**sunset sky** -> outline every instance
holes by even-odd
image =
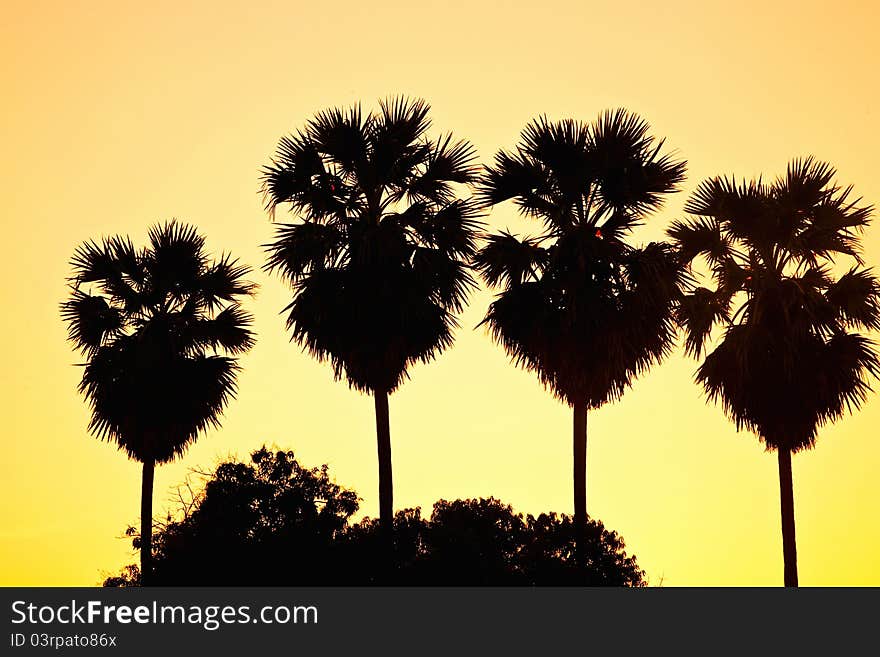
[[[0,585],[92,585],[136,558],[122,532],[139,518],[140,465],[87,433],[88,408],[76,389],[81,359],[68,344],[59,311],[73,250],[83,240],[120,232],[143,244],[149,225],[174,217],[197,225],[213,251],[229,250],[255,268],[257,345],[242,361],[239,395],[226,411],[222,430],[209,431],[180,461],[156,469],[155,508],[160,516],[189,470],[269,443],[292,449],[304,464],[328,463],[337,482],[356,488],[368,515],[378,514],[373,401],[333,380],[332,372],[289,343],[280,312],[290,297],[284,283],[258,270],[273,229],[258,194],[258,176],[280,137],[297,129],[320,109],[404,94],[430,101],[435,129],[472,140],[483,162],[516,143],[521,128],[536,115],[592,120],[604,109],[623,106],[643,116],[688,164],[688,182],[636,237],[640,242],[660,237],[699,181],[720,173],[775,178],[795,156],[812,154],[837,166],[839,178],[869,203],[880,204],[878,83],[880,9],[871,2],[457,2],[47,2],[5,1],[0,29],[0,210],[3,220],[0,418],[4,451],[0,466]],[[696,363],[679,352],[637,382],[621,401],[590,414],[587,508],[623,537],[654,585],[780,585],[782,569],[777,463],[752,434],[739,433],[692,381]],[[481,288],[463,315],[455,346],[434,363],[413,368],[411,381],[390,399],[396,507],[430,506],[439,498],[495,496],[526,512],[571,512],[571,413],[530,374],[517,370],[482,328],[474,331],[493,295]],[[859,413],[821,431],[816,449],[793,458],[799,568],[801,585],[880,585],[880,399],[874,393]],[[494,229],[530,227],[506,204],[486,218]],[[867,264],[880,265],[880,225],[864,234]]]

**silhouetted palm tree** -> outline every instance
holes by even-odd
[[[217,351],[236,356],[252,347],[251,316],[240,307],[238,299],[255,291],[253,284],[243,279],[250,270],[226,254],[212,263],[204,252],[204,240],[194,228],[174,221],[150,228],[148,248],[136,249],[128,238],[118,236],[80,244],[72,259],[71,295],[60,308],[68,327],[70,340],[88,357],[79,389],[90,402],[92,414],[89,429],[96,436],[113,441],[132,458],[143,464],[140,547],[142,582],[151,582],[152,493],[154,466],[176,459],[208,426],[218,426],[223,407],[235,393],[238,365],[234,357],[217,355]]]
[[[857,233],[868,223],[871,209],[850,199],[851,188],[841,188],[832,183],[836,171],[829,165],[808,158],[792,161],[786,174],[771,184],[718,177],[702,182],[684,208],[696,218],[674,224],[669,231],[686,263],[697,262],[692,271],[704,274],[712,287],[696,287],[682,299],[678,317],[686,330],[686,350],[696,358],[705,350],[715,327],[724,327],[718,343],[695,373],[711,400],[720,399],[726,414],[741,428],[756,432],[767,449],[778,452],[785,586],[798,585],[791,463],[791,454],[813,446],[820,426],[859,406],[869,390],[868,373],[878,375],[880,363],[870,340],[851,330],[880,328],[880,288],[867,269],[862,268]],[[843,274],[833,268],[836,257],[855,259],[855,265]]]
[[[273,214],[277,206],[288,203],[298,222],[279,226],[268,251],[267,270],[277,270],[294,286],[287,322],[294,341],[321,361],[329,360],[337,378],[345,377],[351,387],[374,395],[378,446],[380,519],[386,539],[390,541],[393,518],[393,495],[388,396],[403,382],[412,363],[429,361],[452,344],[455,315],[461,311],[473,282],[467,264],[474,251],[479,209],[473,201],[460,198],[454,183],[470,184],[476,176],[473,147],[448,135],[436,141],[427,138],[429,105],[423,101],[398,98],[380,104],[380,111],[362,115],[360,107],[327,110],[314,117],[303,130],[280,141],[275,159],[263,172],[263,186],[268,208]]]
[[[490,307],[484,321],[517,364],[536,373],[544,385],[573,408],[574,506],[576,524],[586,525],[586,452],[588,411],[620,397],[634,378],[668,353],[674,339],[673,305],[683,275],[668,245],[656,242],[637,249],[624,240],[684,180],[685,164],[660,153],[663,142],[656,143],[645,120],[622,109],[605,113],[591,125],[570,120],[552,123],[542,117],[526,126],[515,152],[499,152],[481,180],[481,197],[489,206],[513,199],[522,214],[542,221],[543,234],[522,239],[505,232],[490,236],[473,261],[488,284],[504,288]]]

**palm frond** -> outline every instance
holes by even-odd
[[[176,296],[187,293],[197,288],[200,275],[208,262],[204,251],[205,241],[194,226],[180,223],[173,220],[151,227],[148,233],[150,249],[145,259],[145,267],[148,272],[153,293],[165,294]]]
[[[71,282],[76,287],[82,284],[96,283],[101,292],[121,301],[131,310],[135,310],[143,304],[142,294],[145,279],[144,258],[134,248],[129,238],[109,237],[98,243],[90,240],[78,246],[71,260],[73,271]]]
[[[603,236],[611,238],[621,239],[634,229],[644,224],[642,217],[637,213],[627,210],[615,210],[609,214],[605,220],[599,224],[597,228]]]
[[[512,155],[500,150],[496,155],[494,166],[486,167],[478,185],[478,198],[483,205],[494,205],[516,197],[523,199],[523,203],[535,205],[535,215],[539,215],[544,210],[553,212],[552,205],[543,198],[551,191],[549,172],[539,163],[527,159],[520,155]]]
[[[691,280],[677,256],[673,246],[664,242],[652,242],[644,247],[629,249],[621,259],[622,268],[626,275],[627,283],[643,304],[651,305],[671,312],[672,304],[680,297],[683,287]]]
[[[417,362],[427,362],[451,345],[456,321],[450,310],[439,303],[436,295],[427,294],[423,281],[401,270],[394,272],[367,268],[362,270],[350,269],[328,269],[312,271],[296,284],[293,299],[285,310],[288,314],[287,323],[292,339],[320,361],[329,361],[337,378],[345,377],[350,386],[362,391],[385,390],[392,392],[407,378],[408,367]],[[327,298],[333,298],[335,303],[327,304]]]
[[[241,263],[229,253],[223,254],[217,261],[206,267],[199,278],[198,287],[198,294],[205,302],[210,309],[218,308],[223,302],[231,302],[242,296],[253,295],[256,290],[256,284],[245,279],[251,272],[251,268]]]
[[[561,318],[541,281],[529,281],[519,285],[510,287],[501,292],[491,304],[482,323],[487,325],[493,338],[508,352],[514,364],[537,374],[546,386],[552,378],[544,356],[550,352],[549,347],[556,342],[560,334]]]
[[[847,326],[875,330],[880,329],[880,286],[870,270],[853,268],[827,286],[824,292],[825,298],[837,311]]]
[[[417,247],[414,252],[412,265],[414,278],[426,287],[427,296],[435,300],[437,304],[456,313],[461,312],[465,306],[468,295],[476,287],[476,283],[470,274],[467,265],[440,249]]]
[[[345,236],[343,232],[333,225],[317,223],[312,221],[304,221],[296,224],[283,224],[276,228],[274,241],[264,246],[268,255],[264,269],[270,272],[278,271],[286,278],[293,281],[312,270],[331,265],[343,249]]]
[[[341,177],[325,163],[318,146],[309,138],[308,134],[299,133],[280,139],[276,157],[271,164],[264,167],[261,174],[261,188],[266,208],[273,217],[277,206],[289,202],[293,210],[304,213],[311,218],[322,219],[339,211],[345,205],[346,187]]]
[[[430,152],[430,147],[420,141],[431,125],[428,115],[430,107],[423,99],[410,99],[400,96],[380,102],[380,111],[370,123],[367,137],[371,153],[370,166],[378,185],[402,185],[412,168],[425,162]]]
[[[482,275],[487,284],[493,287],[500,285],[511,286],[517,285],[538,274],[546,262],[548,255],[546,250],[540,246],[539,241],[533,238],[525,238],[521,240],[506,231],[486,237],[486,244],[476,252],[471,263]]]
[[[80,388],[89,400],[92,411],[90,430],[99,438],[112,440],[132,458],[141,461],[151,459],[162,464],[177,457],[206,429],[219,424],[219,417],[228,401],[236,394],[235,379],[238,367],[234,360],[219,356],[178,357],[164,360],[144,360],[132,339],[128,338],[101,347],[86,365]]]
[[[852,257],[858,264],[863,264],[858,239],[847,231],[840,230],[836,227],[817,225],[813,224],[807,227],[794,237],[788,248],[789,252],[796,258],[809,266],[816,266],[820,260],[832,260],[839,255],[846,255]]]
[[[776,198],[788,207],[805,210],[823,204],[836,190],[828,187],[837,173],[829,163],[816,161],[812,156],[802,158],[796,158],[789,163],[785,176],[778,179],[773,186],[773,192]]]
[[[61,316],[68,326],[68,339],[79,349],[84,353],[94,353],[106,340],[111,339],[123,329],[124,321],[122,313],[116,308],[110,305],[104,297],[88,295],[78,290],[73,290],[70,298],[61,304]]]
[[[98,282],[111,279],[118,274],[117,264],[112,253],[110,240],[104,240],[100,243],[91,240],[81,244],[77,247],[71,260],[71,264],[73,271],[72,280],[82,283]]]
[[[550,122],[543,116],[527,124],[522,134],[518,151],[540,165],[552,179],[555,190],[569,203],[582,196],[593,181],[594,172],[591,167],[592,162],[588,150],[591,129],[586,124],[572,120]]]
[[[845,411],[852,412],[860,408],[872,390],[867,377],[880,378],[880,360],[875,342],[859,334],[841,333],[828,340],[818,365],[820,384],[818,388],[821,397],[819,406],[822,421],[828,421],[840,418]]]
[[[200,318],[193,323],[191,339],[198,348],[220,349],[230,354],[237,355],[248,351],[255,345],[255,336],[252,330],[253,322],[253,316],[236,303],[232,303],[224,308],[212,318]]]
[[[603,113],[593,125],[588,150],[603,204],[614,210],[629,209],[647,213],[661,206],[665,195],[678,191],[678,185],[685,179],[686,163],[675,159],[670,154],[660,155],[664,142],[657,142],[648,134],[649,126],[645,119],[620,108]]]
[[[377,123],[376,128],[376,135],[386,135],[401,143],[411,143],[421,138],[431,126],[431,122],[429,118],[430,106],[424,99],[417,98],[413,99],[398,95],[379,101],[380,111],[376,118]]]
[[[716,283],[717,292],[729,300],[736,294],[744,289],[747,284],[751,282],[752,278],[751,268],[742,265],[733,258],[729,258],[721,261],[712,266],[712,275]]]
[[[723,211],[726,202],[729,197],[736,193],[736,184],[735,179],[729,179],[725,177],[717,177],[701,181],[684,205],[684,211],[689,214],[720,219],[724,216]]]
[[[483,228],[482,209],[473,199],[456,199],[432,213],[425,204],[419,203],[411,205],[398,216],[400,224],[412,229],[418,242],[441,249],[447,254],[466,259],[474,253],[476,246],[476,234]]]
[[[691,293],[683,295],[676,310],[676,319],[685,332],[685,350],[686,354],[697,357],[701,354],[713,328],[729,319],[729,298],[715,291],[700,287],[696,287]]]
[[[372,116],[364,120],[360,105],[354,105],[347,112],[340,108],[333,108],[321,112],[309,122],[306,131],[307,139],[292,153],[296,156],[300,153],[318,153],[331,161],[347,174],[354,175],[365,166],[369,156],[367,133]],[[317,165],[312,154],[303,160],[305,174],[310,167],[312,175],[322,173],[323,167]]]
[[[462,140],[452,142],[452,135],[447,135],[431,146],[424,164],[416,174],[406,181],[401,190],[407,195],[411,202],[427,201],[440,204],[451,202],[454,196],[450,183],[470,183],[476,180],[477,170],[475,165],[476,155],[474,148],[469,142]]]
[[[713,217],[699,217],[693,220],[683,221],[677,220],[672,223],[666,234],[676,243],[681,260],[688,263],[700,255],[704,256],[714,265],[732,260],[732,248],[730,242],[722,233],[721,226]]]

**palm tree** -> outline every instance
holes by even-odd
[[[814,446],[819,427],[841,417],[845,410],[857,409],[869,391],[868,376],[880,373],[880,361],[871,341],[853,330],[880,328],[880,286],[862,263],[857,232],[867,225],[872,209],[850,199],[851,189],[834,185],[835,169],[810,157],[791,161],[786,174],[770,184],[755,180],[738,184],[734,178],[718,177],[702,182],[684,207],[694,218],[674,223],[668,233],[676,242],[682,261],[688,263],[694,275],[704,278],[708,287],[696,286],[682,299],[677,316],[686,332],[686,351],[697,358],[706,351],[715,328],[722,329],[716,347],[705,358],[695,374],[711,401],[720,400],[727,415],[741,428],[756,433],[767,449],[778,453],[785,586],[798,585],[791,454]],[[845,272],[834,264],[840,257],[854,261]]]
[[[473,200],[461,198],[456,185],[472,183],[476,176],[474,149],[469,144],[446,135],[437,140],[427,138],[429,105],[424,101],[399,98],[380,103],[380,110],[364,114],[359,107],[321,111],[298,133],[281,139],[273,162],[263,169],[263,189],[268,210],[273,214],[278,205],[288,204],[297,221],[279,226],[268,249],[267,271],[277,271],[293,285],[293,299],[286,309],[293,340],[320,361],[329,360],[337,379],[344,377],[351,388],[374,395],[378,449],[380,522],[390,550],[393,515],[393,490],[388,398],[407,377],[413,363],[430,361],[452,344],[456,320],[474,283],[467,264],[474,251],[480,209]]]
[[[172,221],[149,229],[149,247],[136,249],[129,238],[117,236],[81,244],[72,258],[71,294],[61,305],[62,316],[68,326],[68,338],[87,358],[79,388],[91,405],[90,431],[99,438],[114,441],[129,457],[143,464],[140,547],[142,584],[151,584],[152,538],[152,497],[154,466],[180,457],[205,429],[219,426],[221,412],[236,390],[237,361],[233,356],[247,351],[254,344],[250,315],[239,306],[240,297],[252,294],[256,286],[244,279],[250,270],[227,254],[212,262],[204,252],[204,238],[191,226]]]
[[[523,215],[540,220],[543,231],[537,236],[520,239],[506,231],[490,236],[473,261],[488,284],[504,288],[489,308],[484,321],[518,366],[536,373],[542,383],[573,409],[574,508],[576,524],[586,527],[586,456],[588,411],[620,398],[635,377],[668,354],[674,339],[673,303],[678,293],[682,273],[668,244],[652,243],[637,249],[625,240],[684,178],[685,164],[660,153],[663,144],[648,134],[649,126],[639,117],[621,109],[604,113],[592,125],[570,120],[552,123],[543,117],[528,124],[514,153],[500,151],[480,181],[481,199],[490,206],[512,199]]]

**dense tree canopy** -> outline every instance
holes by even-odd
[[[203,488],[156,532],[154,542],[156,583],[167,585],[356,585],[381,583],[443,585],[642,585],[644,575],[618,535],[592,520],[589,525],[586,544],[587,564],[579,568],[574,565],[574,525],[570,517],[552,514],[522,515],[494,498],[436,502],[430,519],[423,518],[419,508],[400,511],[395,516],[395,573],[387,575],[376,556],[383,548],[377,520],[367,518],[357,523],[349,522],[359,507],[355,492],[331,481],[327,468],[304,468],[289,451],[255,450],[249,462],[225,461],[208,475]],[[110,587],[137,583],[138,569],[131,567],[104,582]]]
[[[485,322],[516,363],[535,373],[554,394],[571,405],[595,408],[620,397],[634,378],[670,352],[675,334],[673,308],[683,276],[670,247],[659,241],[639,248],[628,243],[633,229],[645,222],[684,178],[685,164],[660,151],[664,143],[651,136],[646,121],[624,110],[605,113],[590,125],[572,120],[550,122],[543,117],[527,125],[514,152],[500,151],[480,180],[480,196],[489,206],[512,200],[523,215],[540,222],[537,236],[520,238],[506,232],[492,234],[473,260],[488,285],[503,288],[486,315]]]
[[[785,175],[769,183],[761,180],[743,181],[718,176],[701,183],[684,208],[693,218],[674,223],[669,232],[682,258],[702,280],[682,300],[677,316],[685,330],[686,350],[695,356],[708,352],[696,375],[711,399],[718,399],[738,427],[754,431],[770,450],[781,448],[794,452],[813,446],[819,427],[861,404],[869,390],[869,377],[880,374],[880,361],[870,338],[859,331],[880,329],[880,287],[869,269],[863,266],[858,232],[868,224],[872,208],[852,198],[851,190],[834,184],[835,171],[830,165],[809,158],[792,161]],[[713,330],[719,330],[718,341],[713,343]]]
[[[273,216],[278,207],[288,207],[295,221],[280,225],[268,249],[267,269],[278,272],[293,285],[293,298],[286,310],[293,339],[320,360],[330,359],[336,374],[358,390],[392,392],[402,383],[411,364],[428,361],[452,344],[456,318],[474,285],[467,262],[474,249],[480,211],[463,186],[476,180],[477,168],[474,149],[468,142],[446,136],[430,138],[429,106],[425,101],[397,98],[381,103],[378,111],[363,113],[359,107],[321,111],[301,131],[281,139],[274,159],[263,171],[263,191]]]
[[[205,240],[194,227],[173,221],[151,227],[148,247],[136,248],[130,239],[118,236],[84,243],[77,248],[72,261],[71,294],[61,307],[71,341],[87,358],[80,387],[92,406],[91,429],[97,436],[115,441],[131,458],[163,464],[182,454],[207,427],[218,426],[221,412],[236,390],[237,356],[253,346],[252,316],[241,307],[241,300],[254,292],[256,286],[245,278],[251,270],[226,253],[213,262],[205,251]]]

